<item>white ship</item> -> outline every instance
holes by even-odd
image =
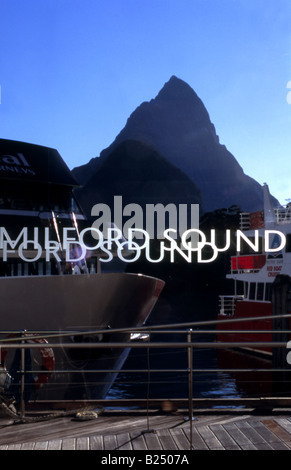
[[[81,267],[62,258],[62,241],[60,235],[65,227],[72,227],[77,232],[86,226],[86,221],[74,197],[75,180],[57,151],[49,148],[26,143],[0,139],[0,218],[0,255],[1,340],[7,342],[15,341],[24,331],[31,344],[41,342],[42,348],[39,352],[34,348],[27,349],[25,368],[32,371],[26,380],[26,391],[28,399],[77,399],[104,398],[128,355],[129,349],[101,348],[64,349],[60,347],[46,347],[46,339],[37,339],[35,335],[49,335],[49,343],[104,342],[128,342],[131,336],[126,333],[111,334],[111,330],[141,326],[146,320],[154,306],[164,285],[163,281],[147,276],[122,272],[101,273],[97,251]],[[11,391],[16,394],[20,375],[20,351],[1,347],[1,367],[12,375]],[[51,244],[48,250],[42,249],[49,234]],[[80,274],[73,274],[77,266]],[[103,373],[93,371],[104,369]],[[52,256],[48,260],[48,251]]]

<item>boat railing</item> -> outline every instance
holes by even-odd
[[[240,218],[239,227],[241,231],[245,231],[255,229],[264,228],[265,223],[264,220],[264,211],[258,211],[256,212],[244,212],[240,213]],[[291,222],[291,202],[285,207],[274,208],[274,212],[275,222],[279,225],[287,224]]]
[[[244,212],[240,213],[240,218],[239,227],[241,231],[245,231],[253,229],[263,228],[264,226],[264,215],[263,211],[259,211],[255,212]]]
[[[245,231],[249,229],[250,227],[250,213],[248,212],[244,212],[240,213],[240,223],[239,227],[241,231]]]
[[[222,295],[220,296],[219,297],[219,312],[221,315],[225,315],[229,317],[233,316],[234,315],[236,303],[244,299],[244,295]]]
[[[275,210],[275,214],[276,218],[278,224],[287,224],[291,222],[291,208],[289,204],[288,203],[287,207],[276,208]]]

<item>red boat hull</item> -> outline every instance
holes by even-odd
[[[218,317],[217,330],[218,330],[217,339],[220,342],[268,342],[272,342],[272,318],[256,320],[255,317],[270,316],[272,315],[272,304],[269,302],[264,302],[240,301],[237,302],[234,315],[230,317],[219,313]],[[264,347],[256,348],[254,345],[254,349],[258,349],[267,352],[271,352],[271,348]],[[234,322],[221,322],[218,320],[227,320],[225,319],[237,320]],[[240,332],[236,334],[236,330],[240,330]],[[245,320],[249,317],[249,321]],[[260,331],[256,333],[253,331]]]

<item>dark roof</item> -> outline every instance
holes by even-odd
[[[51,148],[33,144],[3,139],[0,139],[0,180],[11,180],[21,182],[32,182],[61,185],[78,186],[78,184],[57,150]]]

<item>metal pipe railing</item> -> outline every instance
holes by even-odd
[[[199,328],[197,327],[221,324],[238,323],[243,323],[249,321],[258,321],[268,319],[283,318],[291,318],[291,314],[283,314],[279,315],[271,315],[241,318],[228,318],[216,320],[199,321],[167,324],[151,325],[145,325],[134,327],[129,327],[106,329],[75,330],[53,331],[37,331],[21,330],[23,331],[15,330],[1,330],[1,335],[18,334],[29,333],[35,335],[30,339],[37,339],[39,333],[39,338],[45,338],[43,339],[51,338],[71,336],[72,334],[77,335],[93,335],[97,333],[101,334],[108,333],[106,334],[114,333],[131,332],[154,333],[156,330],[159,334],[163,328],[166,332],[170,332],[176,328],[182,328],[185,330],[191,328],[194,333],[200,333],[201,330],[196,329]],[[16,341],[17,338],[9,337],[9,342]],[[0,339],[0,344],[8,339]],[[219,330],[214,330],[216,334]],[[176,331],[181,333],[181,330]]]
[[[21,370],[17,372],[21,373],[21,390],[20,413],[23,418],[25,414],[24,390],[25,386],[25,374],[32,373],[42,374],[43,370],[25,370],[25,363],[24,356],[27,349],[49,348],[58,349],[101,349],[128,348],[133,349],[162,350],[167,349],[180,350],[184,349],[187,353],[187,367],[179,368],[151,368],[149,373],[182,373],[188,375],[188,397],[189,419],[191,424],[193,417],[193,373],[225,372],[223,373],[240,372],[246,373],[253,372],[278,372],[277,368],[209,368],[197,369],[193,368],[193,351],[199,349],[263,348],[286,348],[288,344],[284,341],[230,341],[218,342],[214,340],[210,341],[196,341],[192,339],[197,335],[214,335],[218,333],[243,334],[248,333],[291,334],[290,330],[256,330],[198,329],[202,327],[210,327],[218,323],[216,320],[164,325],[143,326],[132,328],[103,329],[79,331],[73,330],[61,332],[48,331],[1,331],[2,335],[14,334],[14,337],[0,338],[0,353],[2,348],[8,350],[21,348]],[[127,341],[92,343],[69,343],[65,341],[68,336],[122,333],[138,333],[149,334],[149,339],[140,343]],[[94,369],[82,370],[71,369],[63,370],[56,369],[52,371],[45,371],[46,374],[97,373],[119,373],[120,369],[106,369],[98,370]],[[291,314],[264,316],[237,320],[229,318],[219,321],[219,325],[234,323],[241,323],[245,321],[277,318],[291,318]],[[156,334],[164,335],[179,334],[185,334],[185,341],[151,341],[151,337]],[[122,369],[122,373],[147,373],[150,369],[140,368],[138,369]],[[27,343],[27,341],[41,338],[48,340],[47,344]],[[281,367],[280,372],[291,372],[287,367]],[[190,426],[190,440],[192,444],[192,426]]]

